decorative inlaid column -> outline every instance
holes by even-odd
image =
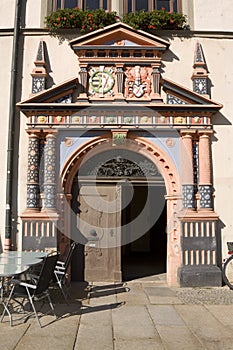
[[[116,67],[116,71],[117,87],[117,93],[115,97],[117,99],[123,99],[123,91],[124,75],[124,69],[123,71],[124,64],[117,64]]]
[[[57,185],[56,184],[56,134],[54,133],[50,133],[46,135],[46,142],[44,150],[44,193],[43,210],[55,210],[56,208]]]
[[[193,134],[194,132],[181,131],[181,171],[183,202],[183,208],[188,209],[195,209],[194,188],[194,180],[193,157]]]
[[[210,140],[210,136],[212,133],[212,131],[202,131],[204,132],[199,132],[200,137],[199,138],[199,182],[200,204],[200,209],[211,210],[213,209],[212,188],[211,171],[211,159]]]
[[[153,86],[153,90],[151,96],[152,99],[161,101],[160,88],[160,75],[161,77],[160,70],[160,65],[152,65],[152,73]]]
[[[40,149],[40,139],[38,134],[34,133],[30,133],[29,136],[28,155],[28,159],[27,182],[27,208],[33,210],[39,210],[40,203],[39,196],[39,171]]]
[[[79,99],[87,99],[87,77],[88,79],[87,65],[82,64],[80,67],[80,73],[79,71],[80,79],[80,83],[81,89]]]

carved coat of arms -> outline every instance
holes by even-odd
[[[138,65],[134,67],[130,67],[126,72],[126,78],[125,89],[126,97],[135,97],[139,98],[145,95],[149,96],[151,92],[151,81],[148,75],[149,75],[148,71],[146,67],[142,67]]]

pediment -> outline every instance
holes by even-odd
[[[211,106],[215,106],[221,108],[221,104],[218,103],[212,100],[207,96],[199,94],[194,92],[188,88],[181,85],[166,78],[162,78],[161,81],[161,86],[166,95],[166,99],[165,103],[169,105],[175,104],[186,105],[186,106],[191,105],[196,105],[205,106],[203,105]]]
[[[106,108],[109,108],[109,106],[116,107],[136,106],[140,107],[141,105],[150,108],[164,110],[176,110],[177,108],[184,110],[203,108],[207,108],[215,110],[221,109],[222,105],[205,96],[198,94],[189,89],[166,78],[162,78],[160,81],[160,86],[164,93],[160,101],[154,102],[150,100],[146,101],[142,101],[139,99],[133,101],[133,104],[126,101],[124,103],[112,100],[108,104],[106,100],[105,103]],[[54,110],[59,110],[62,104],[66,104],[68,108],[77,109],[89,107],[93,108],[96,106],[103,106],[98,101],[96,104],[91,101],[80,101],[78,98],[79,94],[78,91],[79,81],[77,77],[56,85],[48,89],[38,93],[16,104],[23,110],[27,109],[27,105],[31,109],[36,110],[36,108],[40,109],[44,106],[45,109],[52,105]]]
[[[125,47],[140,46],[153,48],[159,50],[165,50],[170,46],[169,42],[158,37],[141,30],[136,30],[126,24],[121,22],[118,22],[114,24],[98,30],[92,33],[87,34],[70,41],[71,46],[74,51],[79,50],[83,48],[102,46],[108,47],[115,46],[121,46]]]
[[[36,93],[29,98],[17,104],[20,109],[29,119],[28,125],[49,127],[53,124],[63,128],[70,127],[85,128],[89,126],[102,128],[127,127],[136,128],[145,126],[152,127],[163,124],[167,126],[181,124],[185,127],[191,124],[195,127],[206,127],[211,125],[211,116],[217,111],[221,109],[222,105],[212,100],[206,95],[194,92],[188,88],[161,76],[161,52],[169,48],[169,42],[146,32],[136,30],[121,22],[112,25],[77,38],[69,43],[78,56],[80,72],[78,76],[54,86],[49,89]],[[93,53],[89,57],[89,52]]]
[[[41,92],[35,94],[30,97],[29,98],[18,103],[18,107],[28,103],[33,104],[42,104],[46,103],[48,104],[53,103],[57,104],[62,103],[72,103],[73,101],[73,95],[75,90],[77,90],[78,84],[78,78],[76,77],[69,80],[65,81]]]

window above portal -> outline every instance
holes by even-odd
[[[109,10],[110,12],[110,5],[111,1],[109,0],[53,0],[53,11],[55,11],[58,9],[69,8],[73,8],[78,7],[78,8],[83,10],[86,9],[93,10],[101,8],[102,9]]]
[[[181,11],[181,1],[179,0],[126,0],[128,1],[124,1],[124,13],[133,12],[142,10],[149,11],[156,10],[160,10],[164,9],[165,11],[172,12],[177,12]]]
[[[147,11],[158,10],[164,9],[165,11],[172,12],[181,12],[181,0],[119,0],[120,8],[123,4],[123,12],[125,13],[138,11],[143,10]],[[109,11],[114,10],[112,5],[111,7],[112,0],[53,0],[53,11],[56,11],[57,9],[70,8],[78,7],[78,8],[83,10],[86,9],[93,10],[101,8]]]

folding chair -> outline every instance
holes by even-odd
[[[42,268],[38,278],[27,281],[18,280],[14,279],[12,280],[13,286],[8,299],[6,306],[13,300],[14,300],[23,306],[21,302],[16,299],[23,298],[24,303],[24,299],[28,299],[32,307],[34,313],[41,328],[42,326],[39,317],[36,310],[34,302],[39,301],[47,297],[50,307],[54,314],[56,316],[53,304],[50,297],[48,287],[49,289],[50,282],[53,277],[55,268],[58,258],[58,254],[54,254],[56,255],[48,256],[45,260]],[[5,314],[5,309],[1,319],[2,320]]]
[[[70,246],[70,248],[66,258],[65,261],[62,261],[58,260],[54,271],[55,279],[55,283],[52,284],[56,286],[56,285],[59,287],[67,303],[67,301],[68,289],[66,283],[67,283],[68,275],[67,271],[71,261],[72,256],[76,247],[79,244],[75,242],[71,242],[73,243]]]

